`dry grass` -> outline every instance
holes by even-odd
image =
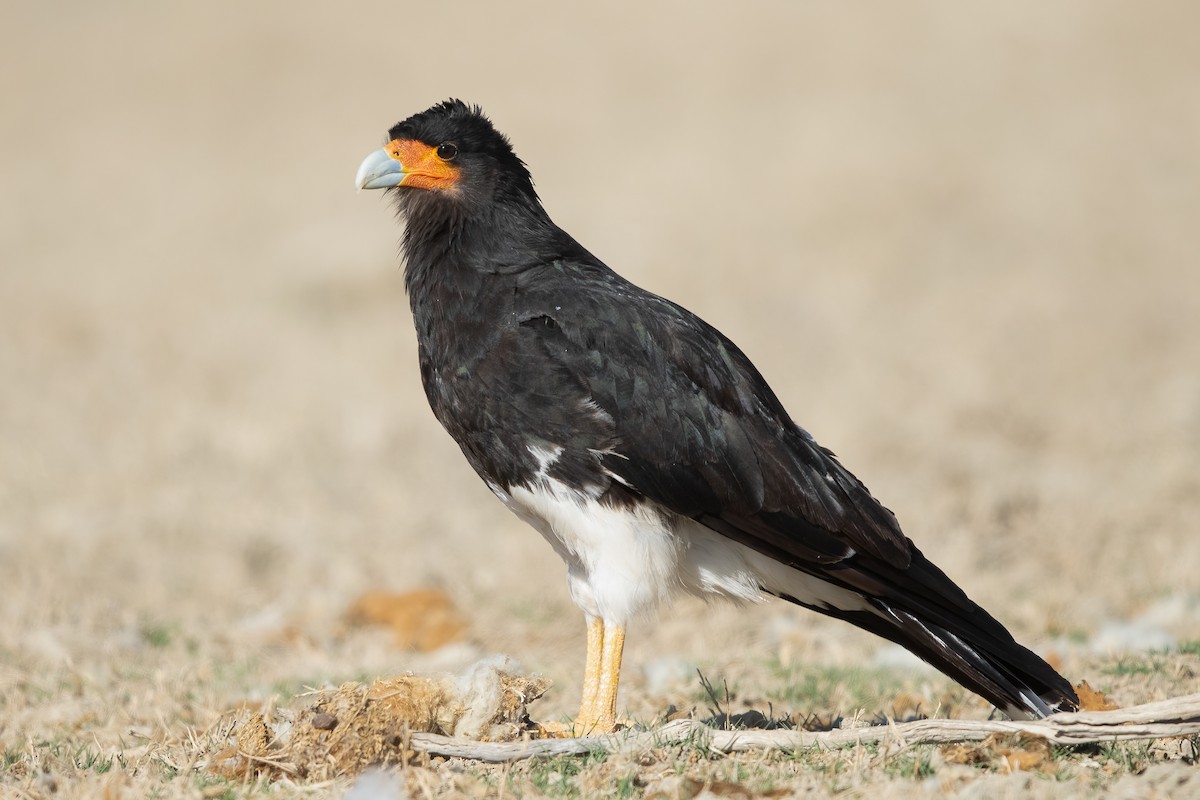
[[[1200,105],[1195,98],[1197,6],[1100,3],[963,5],[575,6],[529,3],[456,8],[453,24],[384,4],[19,4],[5,14],[0,257],[0,795],[43,798],[337,796],[349,783],[221,778],[194,765],[226,739],[231,711],[294,703],[305,690],[399,673],[457,671],[488,653],[509,652],[555,683],[532,713],[562,719],[577,701],[584,633],[550,549],[497,506],[423,407],[389,210],[348,188],[355,167],[395,119],[452,94],[483,103],[519,146],[555,219],[624,274],[697,310],[743,345],[796,416],[887,501],[920,546],[1023,639],[1123,705],[1196,691],[1200,609],[1200,225]],[[928,748],[721,756],[695,748],[492,767],[414,762],[404,777],[413,795],[739,796],[751,792],[854,796],[1183,796],[1199,792],[1186,744],[1033,751],[1016,741],[963,752]],[[776,603],[741,610],[686,602],[631,632],[622,707],[640,721],[712,705],[694,670],[711,678],[725,711],[813,717],[920,713],[987,715],[984,705],[867,636]],[[465,638],[429,652],[402,651],[389,630],[349,628],[343,615],[365,590],[402,591],[442,589],[465,615]]]
[[[706,790],[721,796],[903,796],[981,785],[976,791],[1046,796],[1086,797],[1103,790],[1144,793],[1156,780],[1195,791],[1199,777],[1195,766],[1200,737],[1067,747],[1019,737],[995,736],[980,743],[943,745],[865,744],[843,749],[721,753],[697,741],[649,746],[614,754],[543,758],[503,765],[429,757],[406,746],[408,729],[453,733],[464,711],[459,701],[462,681],[397,677],[282,700],[248,701],[217,710],[206,690],[232,683],[188,675],[186,681],[157,681],[115,674],[109,681],[80,691],[98,697],[113,696],[132,686],[146,686],[145,714],[158,716],[157,722],[137,726],[92,714],[67,720],[34,712],[38,690],[24,685],[19,702],[27,707],[27,741],[4,749],[3,787],[22,797],[182,797],[327,796],[341,794],[364,768],[379,762],[401,768],[408,790],[416,797],[513,795],[535,797],[693,797]],[[1079,665],[1124,704],[1170,695],[1200,675],[1200,655],[1193,649],[1138,658],[1102,659]],[[902,695],[941,698],[937,716],[977,718],[987,713],[977,701],[937,675],[894,672],[895,690]],[[802,712],[789,707],[762,708],[773,719],[812,725],[887,715],[886,702],[847,708],[816,697]],[[184,643],[168,642],[146,651],[176,664],[203,663],[216,654],[189,652]],[[498,706],[504,719],[520,721],[524,703],[512,704],[518,695],[533,701],[543,686],[524,685]],[[693,712],[702,718],[748,708],[737,697],[716,697]],[[855,683],[855,670],[847,669],[844,682]],[[292,712],[275,712],[275,704],[292,707]]]

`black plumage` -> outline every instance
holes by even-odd
[[[517,512],[537,526],[569,563],[573,593],[590,618],[623,627],[627,610],[603,599],[620,580],[674,582],[699,594],[707,576],[717,575],[714,592],[738,595],[737,581],[847,621],[902,645],[1008,712],[1036,716],[1077,705],[1071,685],[970,599],[912,544],[891,514],[834,456],[794,422],[752,363],[730,340],[688,310],[627,282],[554,224],[543,209],[524,163],[478,109],[450,100],[406,120],[389,131],[389,149],[364,161],[359,186],[393,189],[406,224],[403,242],[405,277],[417,333],[422,381],[432,410],[482,478]],[[590,532],[571,533],[576,505],[585,513],[626,512],[634,531],[645,529],[648,552],[667,566],[627,576],[606,574],[602,549]],[[679,552],[661,556],[663,536]],[[784,566],[777,571],[749,551]],[[598,724],[612,725],[606,711]]]

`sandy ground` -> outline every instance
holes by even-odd
[[[485,652],[509,652],[556,681],[540,712],[563,715],[576,703],[584,632],[552,552],[494,501],[424,406],[396,252],[399,230],[380,195],[352,192],[353,171],[394,121],[451,95],[482,104],[529,164],[554,219],[620,272],[702,314],[750,353],[797,419],[868,483],[930,556],[1035,649],[1060,654],[1068,674],[1110,649],[1161,647],[1200,638],[1200,6],[1186,3],[940,4],[619,5],[584,9],[561,4],[153,4],[9,5],[0,50],[0,386],[0,749],[20,754],[69,730],[107,750],[129,731],[203,726],[232,699],[404,668],[455,668]],[[694,665],[767,695],[770,660],[842,664],[895,659],[877,640],[782,605],[708,609],[689,601],[631,631],[623,706],[646,718],[695,693]],[[400,652],[381,634],[343,633],[339,616],[364,589],[443,587],[470,617],[470,643],[422,656]],[[162,719],[155,692],[196,686],[192,714]]]

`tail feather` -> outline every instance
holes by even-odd
[[[789,601],[848,622],[902,646],[1006,712],[1011,717],[1041,718],[1057,711],[1076,710],[1079,701],[1070,683],[1041,658],[1014,640],[1008,630],[982,608],[968,599],[953,582],[914,547],[912,563],[903,571],[872,559],[853,559],[842,568],[828,571],[822,578],[863,595],[868,609],[846,610],[803,602],[784,592],[773,592]]]

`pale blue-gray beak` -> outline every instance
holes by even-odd
[[[402,164],[391,156],[386,149],[379,149],[367,156],[359,167],[355,177],[355,186],[357,190],[368,189],[368,190],[389,188],[399,185],[405,176]]]

